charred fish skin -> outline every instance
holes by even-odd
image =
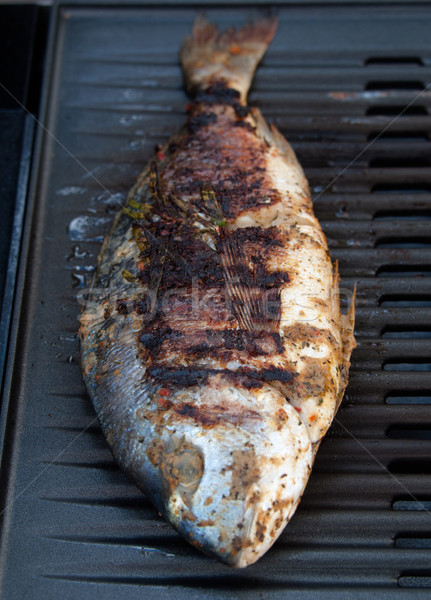
[[[354,311],[353,303],[347,315],[340,314],[338,275],[331,262],[325,238],[313,210],[307,181],[291,147],[275,127],[267,125],[259,111],[245,104],[253,73],[277,29],[275,19],[266,19],[223,33],[200,17],[180,51],[186,87],[192,98],[185,127],[164,146],[144,170],[128,196],[128,206],[118,214],[102,246],[91,291],[81,318],[80,334],[84,380],[114,457],[166,518],[194,546],[234,567],[251,565],[271,547],[295,511],[308,480],[316,451],[338,408],[347,383],[350,355],[355,343],[353,335]]]

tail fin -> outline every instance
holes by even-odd
[[[277,19],[272,17],[258,20],[254,23],[246,25],[238,30],[231,28],[224,32],[220,32],[217,27],[206,20],[202,16],[198,16],[195,22],[191,36],[185,39],[180,51],[180,55],[187,91],[192,95],[217,83],[225,83],[227,87],[232,88],[240,92],[242,101],[245,101],[255,70],[271,41],[277,29]]]

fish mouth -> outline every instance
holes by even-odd
[[[305,426],[296,411],[275,388],[264,384],[258,391],[224,385],[219,379],[217,387],[211,386],[178,390],[168,406],[164,405],[162,420],[168,425],[161,427],[156,425],[146,437],[145,452],[148,466],[141,473],[147,481],[157,482],[152,495],[158,509],[186,540],[204,552],[231,566],[241,568],[253,563],[273,544],[294,512],[307,482],[312,462],[312,446]],[[177,410],[185,404],[196,407],[192,410]],[[148,489],[148,483],[138,481],[144,488]],[[151,413],[153,420],[156,413],[153,406]]]

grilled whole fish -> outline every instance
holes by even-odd
[[[325,238],[313,212],[307,181],[290,145],[274,126],[268,126],[258,110],[247,107],[246,96],[256,67],[276,31],[276,21],[268,19],[223,33],[200,17],[180,50],[186,87],[192,98],[185,127],[157,152],[129,194],[127,207],[119,213],[103,244],[94,280],[82,315],[80,333],[84,379],[113,456],[166,518],[194,546],[232,566],[243,567],[253,563],[273,544],[295,511],[308,480],[315,453],[336,412],[346,386],[351,351],[355,344],[353,334],[353,303],[347,315],[340,314],[337,271],[331,262]]]

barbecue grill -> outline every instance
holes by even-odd
[[[353,354],[349,387],[335,421],[322,446],[299,510],[272,549],[255,565],[236,572],[206,557],[185,543],[115,465],[103,437],[81,379],[77,334],[79,309],[104,235],[111,220],[157,143],[163,143],[184,123],[186,100],[177,53],[182,39],[189,33],[200,3],[163,2],[122,5],[80,2],[57,3],[52,7],[41,115],[36,134],[3,389],[1,509],[2,513],[1,584],[4,599],[70,599],[259,598],[263,600],[299,598],[429,598],[431,583],[431,198],[431,5],[427,3],[275,3],[280,28],[258,71],[249,100],[290,139],[310,182],[317,215],[327,235],[332,257],[339,262],[344,296],[357,284],[357,348]],[[259,10],[242,1],[226,5],[208,1],[204,6],[207,17],[221,26],[238,25]]]

